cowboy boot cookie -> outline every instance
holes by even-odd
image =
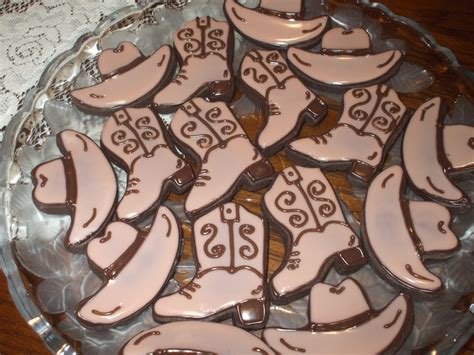
[[[181,106],[172,120],[170,126],[171,133],[186,155],[190,155],[200,162],[199,172],[195,182],[185,202],[185,212],[192,218],[209,211],[218,204],[230,199],[242,184],[249,190],[253,191],[262,188],[271,181],[273,170],[269,162],[263,158],[256,148],[251,144],[247,136],[226,104],[222,102],[211,103],[201,98],[197,98],[190,101]]]
[[[184,24],[180,30],[174,34],[174,43],[181,65],[180,71],[172,82],[154,96],[154,106],[160,113],[168,113],[173,111],[180,105],[194,97],[200,96],[205,97],[212,101],[231,101],[234,91],[232,63],[233,57],[233,32],[229,30],[229,25],[223,21],[218,21],[208,17],[199,17]]]
[[[382,167],[388,151],[408,119],[406,107],[400,100],[396,92],[383,84],[379,84],[365,88],[352,89],[347,91],[344,96],[344,108],[334,128],[322,135],[298,139],[290,143],[287,149],[288,156],[299,164],[313,166],[341,169],[349,168],[352,176],[363,181],[369,181],[376,172]]]
[[[281,266],[272,276],[270,283],[272,302],[279,304],[290,302],[302,296],[317,282],[322,281],[333,264],[339,273],[345,273],[354,271],[366,262],[365,256],[360,246],[359,238],[347,223],[332,187],[319,168],[288,167],[279,174],[271,188],[266,192],[262,201],[262,208],[271,221],[275,223],[286,239],[285,259]]]
[[[268,316],[268,302],[266,288],[267,241],[266,228],[263,220],[236,203],[227,203],[215,209],[195,222],[193,228],[193,239],[197,270],[194,279],[179,291],[174,294],[160,298],[154,305],[154,317],[159,321],[170,321],[184,319],[215,320],[228,318],[232,316],[234,324],[249,329],[262,328]]]
[[[111,159],[128,172],[127,188],[117,208],[117,217],[122,220],[134,220],[145,217],[162,201],[166,198],[169,192],[182,193],[190,187],[194,177],[191,167],[173,153],[168,143],[160,120],[156,118],[152,111],[148,108],[127,108],[116,112],[108,119],[102,132],[101,141],[103,147]]]
[[[247,53],[242,62],[239,73],[239,81],[245,93],[259,104],[264,106],[265,118],[265,126],[257,136],[257,143],[264,153],[269,155],[278,152],[287,141],[296,136],[305,118],[312,126],[319,122],[326,114],[326,107],[322,100],[308,89],[294,74],[288,67],[287,62],[278,51],[267,51],[254,49]]]

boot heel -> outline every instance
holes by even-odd
[[[352,164],[351,170],[351,174],[357,177],[366,182],[369,182],[372,177],[375,173],[376,172],[376,168],[365,163],[360,161],[357,161]]]
[[[265,300],[259,299],[251,299],[241,303],[236,306],[236,315],[234,318],[234,323],[240,327],[253,329],[257,329],[263,327],[267,317],[266,307]]]
[[[264,179],[269,178],[273,175],[273,168],[270,163],[266,160],[261,160],[257,162],[248,167],[245,173],[252,183],[255,183],[259,181]]]
[[[177,188],[181,190],[191,183],[194,179],[195,178],[194,173],[190,165],[186,164],[185,166],[173,174],[170,179],[177,187]]]
[[[227,102],[231,101],[234,95],[234,87],[233,83],[229,80],[225,81],[217,81],[210,84],[210,89],[209,100],[212,101],[223,101]]]
[[[307,123],[311,126],[315,126],[318,123],[326,116],[327,112],[327,108],[323,101],[317,97],[307,106],[305,110],[306,118]]]
[[[360,247],[354,247],[347,249],[343,250],[338,253],[335,262],[335,267],[338,272],[342,274],[350,273],[355,271],[368,262],[364,253]]]

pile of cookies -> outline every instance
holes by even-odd
[[[74,105],[82,111],[108,117],[101,134],[100,148],[92,139],[79,132],[65,129],[56,136],[63,157],[37,165],[32,174],[34,184],[33,201],[39,209],[48,213],[71,215],[71,223],[64,241],[70,252],[86,253],[91,267],[104,281],[99,290],[76,306],[76,317],[86,327],[112,327],[123,324],[152,304],[154,320],[165,324],[136,335],[122,348],[123,353],[329,353],[377,353],[396,350],[410,333],[414,321],[410,294],[433,295],[443,288],[441,280],[424,266],[427,258],[449,256],[460,244],[450,227],[452,217],[448,208],[467,209],[471,202],[452,180],[452,174],[474,168],[474,127],[441,124],[446,110],[440,97],[425,102],[412,115],[394,90],[382,83],[397,72],[404,54],[396,48],[374,54],[368,32],[361,28],[330,28],[328,16],[305,19],[302,0],[261,0],[257,9],[246,8],[236,0],[225,0],[224,9],[228,22],[202,16],[186,23],[174,34],[174,48],[165,44],[146,58],[132,42],[121,42],[116,48],[103,50],[96,62],[103,81],[71,92]],[[183,210],[192,222],[196,275],[175,294],[161,295],[174,272],[182,242],[181,221],[163,204],[170,193],[187,194]],[[351,178],[369,185],[363,212],[361,237],[351,228],[324,170],[345,170]],[[335,285],[322,283],[333,266],[339,274],[350,274],[368,262],[379,275],[402,292],[382,309],[374,310],[360,284],[350,277]],[[262,340],[242,330],[264,329],[269,315],[269,304],[286,304],[309,294],[309,324],[301,329],[265,328]],[[336,125],[327,133],[307,138],[297,138],[303,123],[315,125],[325,118],[327,107],[310,88],[335,87],[347,89]],[[264,110],[265,123],[253,143],[228,105],[233,98],[236,87]],[[274,225],[286,241],[285,260],[267,283],[268,224]],[[255,192],[266,187],[259,216],[231,200],[241,188]],[[245,55],[236,74],[232,68],[234,51],[234,30],[259,46]],[[399,135],[403,135],[403,167],[398,165],[382,170],[387,153]],[[294,165],[276,172],[268,158],[284,149]],[[127,189],[119,200],[117,178],[111,163],[127,171]],[[427,201],[412,201],[405,197],[406,180],[412,189]],[[153,214],[154,218],[151,226],[140,230],[136,225]],[[167,128],[159,115],[175,114]],[[232,318],[235,327],[212,322]],[[306,50],[321,41],[319,53]]]

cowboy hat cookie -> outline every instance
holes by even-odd
[[[128,172],[127,188],[117,207],[117,217],[122,220],[137,220],[149,215],[168,195],[172,191],[179,194],[184,192],[191,186],[194,179],[194,174],[190,166],[174,154],[169,145],[166,130],[162,126],[161,120],[157,118],[150,108],[125,108],[114,113],[106,122],[101,135],[101,144],[108,157]]]
[[[136,106],[147,100],[170,80],[176,65],[173,49],[167,45],[163,45],[148,57],[144,57],[132,42],[122,42],[115,48],[102,51],[98,59],[97,65],[102,77],[103,81],[92,86],[73,90],[71,94],[72,102],[80,109],[89,113],[106,115],[114,111],[127,106]]]
[[[253,49],[246,54],[241,64],[238,77],[238,81],[244,93],[258,104],[264,107],[265,125],[257,137],[257,143],[264,154],[269,155],[276,153],[292,138],[297,134],[304,120],[314,125],[325,117],[327,110],[323,101],[303,84],[289,68],[285,58],[277,51],[269,51]]]
[[[265,214],[279,229],[285,238],[286,246],[284,261],[280,267],[272,276],[270,283],[271,295],[273,303],[280,304],[288,303],[305,295],[312,285],[324,279],[330,268],[334,265],[340,273],[347,273],[355,270],[366,263],[364,253],[360,247],[359,239],[346,221],[334,191],[332,187],[320,169],[295,166],[287,168],[280,172],[270,189],[266,192],[262,201],[262,208]]]
[[[192,219],[209,211],[220,203],[230,200],[243,184],[247,190],[254,191],[264,187],[272,181],[273,169],[270,164],[251,143],[248,137],[227,105],[223,102],[212,103],[200,98],[196,98],[182,105],[173,118],[170,125],[170,131],[175,142],[181,148],[185,155],[189,156],[199,163],[199,172],[193,187],[188,195],[184,206],[186,214]]]
[[[224,11],[227,18],[232,25],[234,29],[244,37],[263,46],[279,48],[283,49],[295,45],[301,47],[307,47],[317,42],[327,26],[328,22],[328,16],[322,16],[311,19],[303,19],[304,12],[302,0],[260,0],[258,7],[254,9],[248,8],[242,5],[236,0],[225,0],[224,5]]]
[[[443,145],[445,154],[448,161],[448,165],[446,168],[449,173],[457,173],[467,171],[474,169],[474,126],[462,125],[444,125],[443,130]]]
[[[192,321],[185,321],[166,324],[144,331],[136,335],[123,346],[120,352],[121,355],[143,355],[152,353],[159,354],[219,354],[240,355],[244,354],[265,355],[275,354],[264,342],[255,336],[239,328],[224,324],[216,323],[207,323]]]
[[[449,207],[466,207],[470,203],[469,199],[451,180],[447,174],[447,171],[451,165],[443,149],[443,127],[441,123],[441,119],[446,111],[444,106],[440,97],[436,97],[426,102],[419,107],[411,119],[404,134],[402,151],[403,163],[409,179],[411,186],[424,197],[445,205]],[[465,141],[466,139],[462,135],[456,140]],[[474,154],[471,148],[471,161]]]
[[[153,101],[157,111],[161,113],[167,113],[175,111],[179,106],[194,97],[205,97],[212,101],[230,101],[234,93],[234,77],[232,67],[232,63],[234,52],[234,42],[233,33],[229,28],[228,22],[222,21],[217,21],[207,15],[206,17],[198,17],[186,23],[174,34],[173,41],[181,66],[179,73],[168,85],[156,94]]]
[[[234,324],[247,329],[258,329],[263,327],[268,317],[268,301],[266,288],[267,240],[266,227],[262,218],[251,213],[241,206],[234,203],[228,203],[222,205],[196,220],[193,226],[193,239],[197,270],[194,278],[176,293],[159,298],[154,305],[153,310],[154,318],[160,322],[166,322],[186,319],[215,321],[232,317]]]
[[[376,311],[371,307],[366,294],[361,287],[355,280],[349,278],[336,285],[318,283],[311,289],[308,311],[309,325],[299,330],[276,328],[268,328],[264,330],[263,337],[266,343],[279,354],[299,354],[303,353],[314,354],[369,354],[394,353],[403,343],[410,332],[413,324],[413,312],[411,302],[408,295],[401,293],[382,309]]]
[[[335,127],[325,134],[308,138],[300,138],[290,143],[287,147],[287,155],[298,164],[311,166],[326,167],[338,170],[349,169],[350,176],[367,183],[382,167],[389,150],[408,120],[407,110],[396,92],[384,84],[378,84],[371,87],[351,89],[344,94],[344,105]]]
[[[139,230],[125,222],[114,222],[108,225],[103,237],[92,240],[87,247],[87,254],[91,267],[103,278],[104,282],[100,289],[94,294],[80,302],[76,309],[76,316],[83,325],[90,327],[109,327],[121,324],[131,318],[149,305],[162,290],[171,276],[178,256],[181,236],[181,229],[178,221],[174,215],[168,208],[163,206],[157,210],[153,224],[149,229]]]
[[[64,156],[41,164],[32,170],[32,177],[34,188],[32,195],[34,204],[44,212],[55,214],[70,214],[71,222],[64,241],[66,247],[72,251],[80,251],[88,240],[100,233],[112,215],[117,197],[117,182],[113,169],[100,149],[93,141],[84,134],[71,130],[64,130],[57,135],[57,144]]]
[[[449,210],[445,207],[433,202],[419,201],[409,201],[403,195],[405,187],[405,179],[402,168],[396,165],[382,171],[371,183],[368,190],[362,217],[363,237],[365,247],[370,256],[369,260],[379,274],[386,280],[394,285],[416,293],[426,295],[435,293],[444,288],[441,279],[426,268],[424,261],[430,258],[444,258],[456,250],[460,243],[450,228],[451,222],[451,216]]]
[[[341,28],[333,28],[325,33],[321,41],[322,53],[315,53],[292,47],[288,51],[288,60],[294,70],[306,80],[316,85],[346,87],[361,86],[386,80],[398,70],[403,55],[401,51],[393,49],[381,53],[373,54],[371,50],[370,36],[363,28],[357,28],[349,30]]]

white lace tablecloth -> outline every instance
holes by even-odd
[[[0,4],[0,128],[0,144],[2,141],[5,128],[13,116],[22,106],[24,95],[31,88],[36,85],[41,74],[52,59],[72,47],[75,42],[82,34],[92,31],[101,19],[120,8],[135,3],[135,0],[3,0]]]

